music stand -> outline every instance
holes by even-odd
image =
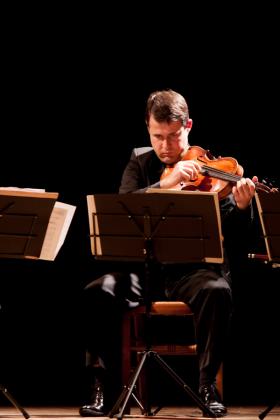
[[[269,262],[271,262],[273,266],[279,267],[280,259],[280,194],[278,191],[274,193],[267,193],[260,190],[255,196],[265,242],[268,258]],[[280,401],[278,400],[269,405],[259,416],[259,420],[263,420],[266,416]]]
[[[145,272],[144,299],[148,316],[151,304],[150,289],[150,274],[151,264],[155,261],[162,263],[210,262],[223,263],[223,251],[221,237],[221,225],[218,196],[214,193],[206,193],[183,191],[170,192],[170,190],[150,189],[148,194],[120,194],[115,195],[103,194],[87,196],[92,254],[98,259],[120,260],[127,261],[142,261],[145,265]],[[151,357],[158,363],[208,416],[215,417],[215,415],[192,390],[170,367],[157,353],[151,351],[149,341],[139,363],[127,386],[123,390],[108,417],[112,417],[117,413],[116,418],[122,418],[129,399],[132,396],[141,410],[142,414],[149,415],[155,414],[159,409],[152,413],[149,405],[143,406],[133,392],[136,382],[147,359]]]
[[[59,193],[51,193],[31,192],[19,190],[12,190],[0,189],[0,258],[33,259],[39,259],[50,217]],[[22,414],[27,420],[30,416],[26,411],[13,397],[4,386],[0,384],[0,390],[5,396]]]

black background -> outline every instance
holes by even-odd
[[[176,89],[186,97],[194,123],[189,141],[212,151],[215,156],[234,156],[244,168],[247,176],[256,175],[279,181],[278,159],[279,125],[279,87],[278,26],[274,23],[274,10],[232,8],[227,10],[203,7],[197,15],[189,9],[185,14],[179,5],[170,10],[161,7],[156,14],[143,7],[132,9],[108,6],[103,12],[74,8],[56,9],[16,8],[3,13],[1,97],[1,185],[40,188],[59,193],[59,200],[75,205],[77,209],[64,246],[54,262],[1,260],[0,300],[1,346],[1,380],[23,404],[79,404],[83,399],[83,357],[79,295],[84,285],[104,269],[94,261],[90,253],[86,204],[86,194],[117,191],[121,175],[133,147],[148,145],[144,116],[146,99],[151,91],[164,88]],[[272,396],[279,366],[276,343],[279,314],[277,298],[279,291],[279,271],[250,261],[248,266],[236,280],[234,285],[236,307],[229,354],[225,366],[225,396],[230,403],[249,402],[264,403]],[[252,247],[259,246],[258,235]]]

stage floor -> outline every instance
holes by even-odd
[[[61,419],[68,420],[83,419],[78,414],[79,407],[23,407],[29,415],[31,419],[42,420],[50,419],[52,420]],[[187,420],[204,419],[201,415],[201,411],[195,407],[170,407],[161,409],[159,413],[152,417],[141,416],[140,412],[137,408],[133,408],[130,415],[123,416],[124,418],[139,419],[147,418],[162,419],[182,419]],[[250,406],[242,407],[235,406],[237,407],[228,407],[228,415],[224,418],[227,420],[258,420],[258,416],[266,407],[263,406],[255,407]],[[24,416],[14,407],[0,407],[0,419],[4,418],[7,419],[24,419]],[[280,406],[276,405],[270,413],[265,418],[265,420],[274,419],[280,420]],[[108,419],[108,417],[98,417],[99,420]]]

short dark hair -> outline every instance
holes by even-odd
[[[165,122],[169,123],[173,121],[180,121],[184,126],[187,124],[189,117],[189,111],[188,106],[184,97],[180,94],[170,89],[158,91],[151,93],[147,101],[146,111],[145,118],[146,123],[148,126],[151,115],[154,117],[157,122]]]

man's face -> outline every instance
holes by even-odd
[[[171,165],[175,163],[181,159],[181,154],[188,146],[188,135],[190,128],[184,127],[180,121],[174,121],[169,123],[163,122],[158,122],[151,116],[149,122],[148,129],[150,137],[151,144],[155,152],[158,157],[163,163]]]

